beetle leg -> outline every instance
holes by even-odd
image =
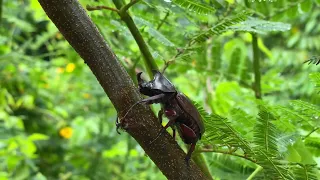
[[[126,113],[120,120],[124,119],[132,109],[132,108],[138,104],[143,103],[148,104],[159,103],[159,100],[160,102],[162,98],[165,97],[165,94],[161,94],[157,95],[154,96],[150,97],[149,97],[145,99],[143,99],[139,101],[132,105]],[[121,124],[121,121],[120,122]]]
[[[160,103],[162,99],[163,98],[167,95],[163,94],[157,94],[159,95],[152,96],[141,100],[140,102],[143,103],[149,104]]]
[[[162,108],[158,113],[158,118],[161,125],[162,123],[162,119],[164,112],[164,111]],[[175,140],[176,135],[176,131],[174,126],[171,126],[173,133],[173,137],[175,141],[176,139]]]
[[[163,114],[163,109],[161,109],[158,113],[158,119],[160,123],[161,124],[162,124],[162,120],[164,119],[162,119],[164,112]]]
[[[150,144],[151,144],[159,138],[163,133],[166,129],[175,123],[175,119],[171,119],[166,125],[164,128],[163,126],[161,130],[154,140],[149,143]]]
[[[189,167],[189,163],[191,156],[192,152],[194,151],[197,139],[197,136],[193,130],[189,127],[184,124],[180,124],[180,128],[183,135],[183,138],[186,144],[187,142],[187,144],[191,143],[191,145],[187,154],[185,158],[187,164]]]
[[[173,136],[174,140],[176,140],[176,130],[174,126],[172,126]]]
[[[196,143],[192,143],[185,158],[185,160],[187,164],[188,167],[189,165],[189,164],[192,152],[194,151]]]

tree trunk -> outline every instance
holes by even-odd
[[[108,46],[99,32],[77,0],[39,0],[42,7],[52,21],[70,44],[84,60],[84,61],[90,68],[108,96],[119,114],[121,118],[130,106],[142,98],[139,94],[128,74],[117,59],[115,55]],[[161,130],[161,126],[157,119],[149,107],[145,105],[137,105],[127,117],[124,122],[127,131],[141,146],[152,160],[168,179],[207,179],[199,168],[192,161],[189,168],[184,159],[186,154],[183,151],[169,134],[165,133],[151,145],[149,144]]]

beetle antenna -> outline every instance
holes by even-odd
[[[149,145],[150,145],[154,142],[162,135],[165,130],[165,128],[163,127],[155,139],[150,142]]]
[[[124,116],[121,118],[120,117],[120,122],[121,124],[121,120],[125,118],[132,109],[133,107],[142,102],[143,101],[139,101],[137,102],[131,106]]]

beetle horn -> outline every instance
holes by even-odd
[[[145,82],[141,77],[142,72],[139,72],[137,75],[138,84],[141,85],[142,83],[146,83]]]

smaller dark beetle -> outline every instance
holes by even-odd
[[[182,93],[177,91],[172,83],[158,71],[154,71],[154,79],[148,82],[144,81],[141,77],[142,72],[138,73],[137,76],[139,88],[139,92],[149,97],[138,102],[132,106],[124,116],[122,120],[136,104],[143,103],[149,104],[160,103],[162,107],[159,112],[158,117],[161,124],[162,120],[162,115],[165,114],[169,121],[159,134],[151,143],[155,141],[168,127],[173,127],[173,135],[175,138],[175,128],[177,128],[179,134],[183,141],[187,144],[191,145],[185,159],[188,165],[192,152],[194,151],[196,143],[200,139],[203,134],[205,130],[203,122],[201,117],[198,111],[189,98]]]

